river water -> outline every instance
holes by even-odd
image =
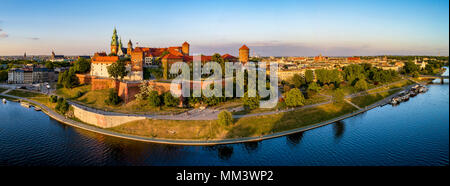
[[[397,106],[386,105],[336,123],[312,130],[283,137],[256,142],[214,146],[181,146],[146,143],[120,139],[77,129],[55,121],[43,113],[22,107],[18,103],[12,102],[5,104],[0,103],[0,165],[54,166],[89,165],[99,166],[106,165],[168,165],[172,166],[181,165],[249,165],[253,166],[266,165],[343,165],[347,166],[362,165],[401,165],[438,166],[449,165],[449,90],[448,79],[444,85],[437,84],[428,85],[430,91],[412,98],[408,101]]]

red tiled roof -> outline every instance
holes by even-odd
[[[97,62],[115,62],[119,60],[119,57],[117,56],[98,56],[94,57],[94,58],[92,62],[94,63]]]
[[[165,59],[183,59],[183,57],[181,56],[174,55],[169,53],[169,54],[166,55],[162,58]]]
[[[223,57],[221,58],[226,59],[236,59],[236,57],[229,54],[225,54],[221,56]]]
[[[346,58],[350,61],[354,61],[359,60],[361,59],[358,57],[350,57]]]
[[[238,50],[249,50],[249,49],[245,44]]]

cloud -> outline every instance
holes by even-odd
[[[0,28],[0,32],[4,30]]]
[[[5,33],[0,33],[0,38],[7,38],[9,35]]]

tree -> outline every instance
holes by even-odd
[[[321,87],[315,82],[313,82],[308,85],[308,89],[306,90],[310,91],[317,92],[319,91]]]
[[[354,87],[358,90],[361,91],[367,90],[368,88],[367,82],[363,79],[361,79],[357,81]]]
[[[223,126],[228,126],[232,124],[233,122],[232,113],[228,112],[230,111],[225,110],[223,111],[221,111],[218,115],[218,123]]]
[[[68,71],[64,71],[64,72],[59,74],[58,79],[57,85],[60,87],[69,88],[71,88],[79,84],[78,79],[75,75],[74,69],[72,68],[71,67]]]
[[[164,102],[165,105],[171,107],[176,107],[179,103],[179,99],[173,96],[170,92],[167,92],[163,94]]]
[[[307,84],[309,84],[313,82],[314,80],[314,74],[312,70],[306,70],[305,75],[305,80]]]
[[[109,90],[109,94],[108,97],[105,101],[106,104],[109,105],[113,105],[111,106],[117,105],[122,101],[120,97],[118,95],[117,91],[113,88]]]
[[[78,60],[74,63],[73,67],[76,73],[84,73],[89,72],[91,64],[90,65],[90,61],[84,58],[78,58]]]
[[[293,88],[295,89],[291,89],[286,95],[285,101],[287,106],[291,107],[302,106],[304,105],[305,99],[302,93],[298,88]]]
[[[149,104],[154,107],[157,107],[161,105],[161,100],[160,96],[159,96],[157,91],[151,91],[147,98],[149,100]]]
[[[45,67],[49,69],[53,69],[54,68],[54,64],[52,62],[48,61],[45,63]]]
[[[8,80],[8,71],[6,70],[0,70],[0,82]]]
[[[153,86],[148,84],[145,80],[140,86],[140,90],[138,94],[135,95],[136,99],[139,101],[141,101],[147,98],[147,97],[153,90]]]
[[[256,97],[250,97],[249,98],[248,93],[247,91],[244,95],[243,100],[244,107],[247,109],[255,109],[259,107],[259,101],[260,99],[258,94],[256,94]]]
[[[418,71],[418,66],[412,62],[410,61],[406,62],[405,63],[403,69],[404,69],[406,74],[410,74],[410,75],[417,71]]]
[[[56,103],[58,100],[58,96],[52,95],[51,95],[49,99],[50,102],[52,103]]]
[[[59,98],[57,102],[57,105],[55,106],[55,110],[60,113],[63,114],[65,114],[69,109],[69,105],[65,99],[63,98]]]
[[[128,71],[126,69],[126,65],[124,61],[120,60],[118,60],[118,61],[114,63],[107,67],[107,70],[109,74],[109,76],[114,78],[115,79],[119,79],[117,78],[123,79],[128,73]]]
[[[333,96],[333,101],[336,102],[341,102],[343,101],[345,97],[345,94],[343,90],[344,89],[338,88],[334,91]]]
[[[297,74],[294,74],[292,78],[292,82],[296,88],[300,88],[301,86],[301,85],[305,84],[305,77],[304,79],[301,75]]]

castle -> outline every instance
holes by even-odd
[[[165,67],[165,74],[172,63],[181,62],[191,63],[194,57],[190,55],[190,45],[188,42],[184,42],[181,46],[177,46],[164,48],[138,47],[132,48],[134,47],[130,39],[128,42],[127,48],[124,48],[115,28],[114,29],[112,37],[110,54],[108,56],[105,52],[99,53],[95,53],[92,59],[90,75],[100,78],[110,78],[106,67],[120,60],[126,60],[126,68],[129,73],[123,79],[127,81],[143,81],[143,68],[148,68],[160,66]],[[229,54],[225,54],[221,56],[225,61],[248,63],[250,50],[245,44],[239,50],[239,58],[233,56]],[[213,56],[207,56],[201,55],[201,62],[210,62]],[[167,78],[167,75],[163,76]]]

